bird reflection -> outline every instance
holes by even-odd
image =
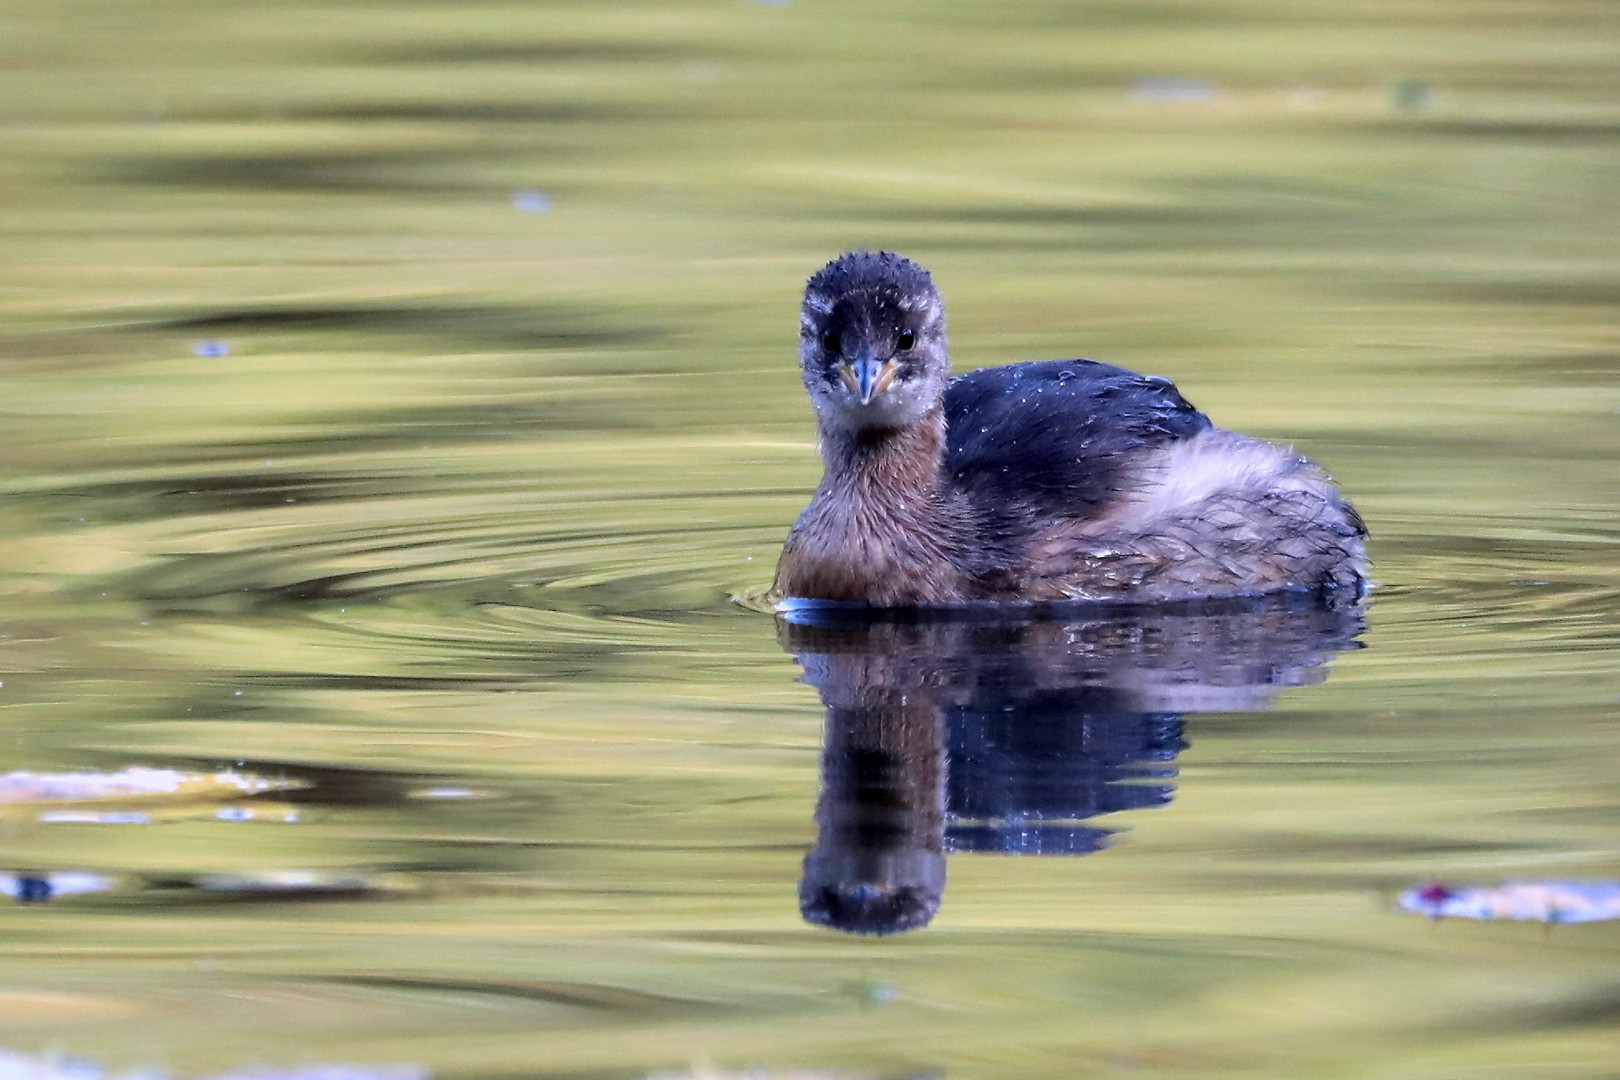
[[[1050,616],[991,614],[929,618],[918,613],[870,613],[849,609],[802,609],[779,619],[779,641],[794,654],[827,708],[816,843],[805,859],[799,903],[807,921],[856,934],[888,934],[920,928],[934,918],[944,890],[948,852],[1085,855],[1105,845],[1111,831],[1092,822],[1100,815],[1170,802],[1175,758],[1185,745],[1182,716],[1190,712],[1264,709],[1277,689],[1320,682],[1332,655],[1353,645],[1362,627],[1361,612],[1294,598],[1257,604],[1101,611]]]

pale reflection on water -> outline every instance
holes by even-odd
[[[59,1054],[29,1055],[0,1048],[0,1076],[7,1080],[169,1080],[168,1074],[161,1070],[143,1069],[126,1072],[108,1068],[96,1060]],[[430,1073],[418,1066],[398,1064],[378,1066],[342,1064],[318,1064],[286,1069],[260,1067],[240,1069],[211,1076],[205,1080],[428,1080]]]

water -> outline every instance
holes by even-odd
[[[10,4],[0,9],[0,350],[0,705],[0,886],[0,1074],[34,1077],[808,1077],[1339,1076],[1612,1077],[1620,1055],[1615,922],[1429,921],[1398,906],[1407,888],[1620,879],[1620,432],[1617,177],[1620,41],[1609,5],[896,4],[879,7],[793,5]],[[1332,468],[1371,525],[1378,582],[1364,626],[1078,623],[992,629],[880,629],[841,645],[732,602],[767,583],[779,541],[818,475],[793,359],[796,291],[825,258],[859,243],[900,248],[936,272],[959,367],[1079,353],[1169,376],[1220,423],[1295,443]],[[854,776],[945,864],[930,925],[884,938],[841,935],[800,916],[805,853],[837,849],[840,778]],[[977,694],[929,701],[915,740],[873,774],[860,730],[825,719],[829,687],[883,688],[916,666],[930,687],[974,677]]]

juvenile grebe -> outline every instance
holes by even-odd
[[[847,601],[879,607],[1055,600],[1154,602],[1303,590],[1359,596],[1366,566],[1363,523],[1321,467],[1285,448],[1220,429],[1184,399],[1170,381],[1087,360],[1036,362],[984,369],[950,379],[942,300],[926,270],[898,254],[860,252],[838,257],[809,279],[801,311],[800,358],[803,380],[815,409],[826,474],[790,533],[778,563],[774,589],[785,597]]]

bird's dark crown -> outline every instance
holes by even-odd
[[[928,271],[905,257],[891,252],[870,252],[862,250],[845,253],[828,263],[809,280],[806,291],[807,300],[813,297],[833,302],[860,293],[872,294],[875,298],[887,295],[897,299],[908,294],[916,297],[938,296]]]
[[[897,334],[905,328],[920,332],[924,326],[940,322],[943,306],[927,270],[896,253],[859,251],[848,253],[826,264],[806,285],[802,330],[819,335],[830,331],[841,337],[864,332]]]

